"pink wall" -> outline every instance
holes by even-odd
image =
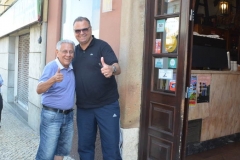
[[[62,4],[62,0],[50,0],[48,6],[48,19],[47,36],[47,47],[46,52],[47,50],[46,57],[46,63],[47,63],[52,60],[55,59],[55,53],[56,43],[60,40],[61,34],[61,22]]]
[[[121,12],[121,6],[122,0],[112,0],[113,4],[112,6],[113,10],[109,12],[102,13],[102,8],[101,6],[100,13],[100,23],[99,34],[99,38],[109,43],[113,49],[118,58],[119,54],[120,38]]]

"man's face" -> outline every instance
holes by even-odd
[[[60,50],[56,50],[56,53],[59,60],[62,65],[66,68],[68,68],[70,63],[71,63],[74,56],[74,49],[72,44],[66,43],[62,43]]]
[[[83,20],[84,21],[78,21],[74,23],[73,28],[75,37],[78,41],[79,43],[83,45],[88,43],[91,39],[92,34],[92,30],[91,27],[87,21]]]

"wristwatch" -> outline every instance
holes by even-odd
[[[115,73],[117,69],[116,68],[114,65],[112,65],[113,71],[112,73]]]

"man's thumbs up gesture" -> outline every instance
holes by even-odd
[[[113,73],[113,69],[112,66],[106,64],[103,57],[101,57],[101,63],[102,65],[101,72],[106,78],[110,78],[111,77]]]
[[[40,94],[46,92],[53,84],[57,82],[61,82],[63,79],[63,75],[60,71],[60,68],[58,68],[57,72],[49,79],[47,81],[39,83],[37,87],[37,93]]]
[[[63,79],[63,75],[60,71],[60,69],[59,67],[56,73],[55,72],[54,78],[56,82],[61,82]]]

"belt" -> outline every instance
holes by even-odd
[[[73,111],[73,109],[65,110],[57,109],[45,106],[44,104],[43,107],[46,111],[47,110],[60,113],[67,114]]]

